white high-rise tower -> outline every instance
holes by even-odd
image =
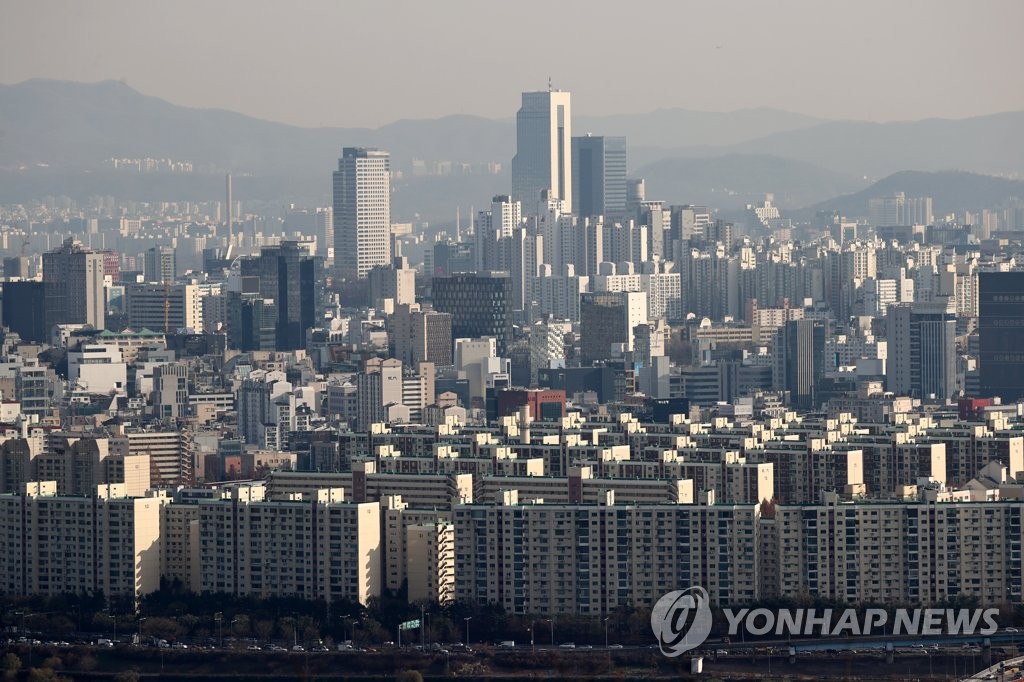
[[[376,149],[356,148],[345,148],[333,176],[333,202],[334,254],[336,270],[339,277],[366,277],[370,269],[377,265],[386,266],[391,263],[390,160],[388,152]]]
[[[522,93],[522,105],[517,114],[517,152],[511,163],[513,198],[523,203],[524,213],[533,214],[539,202],[543,191],[549,190],[551,199],[563,200],[563,211],[572,213],[572,173],[570,92],[550,91]]]

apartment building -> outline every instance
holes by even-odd
[[[977,597],[982,604],[993,605],[1018,602],[1021,597],[1021,515],[1024,506],[1018,502],[948,502],[840,504],[836,495],[826,494],[822,504],[811,506],[778,506],[763,533],[765,556],[777,560],[775,569],[764,573],[767,596],[808,594],[850,602],[931,604],[958,596]]]
[[[609,491],[599,504],[521,504],[515,491],[507,491],[497,505],[461,505],[454,510],[456,570],[456,600],[482,604],[495,603],[516,614],[561,614],[598,615],[625,605],[650,606],[665,593],[694,583],[705,586],[715,603],[725,605],[750,601],[758,597],[757,561],[758,506],[622,505],[615,503],[615,494]]]
[[[29,483],[20,494],[0,494],[0,588],[8,594],[27,595],[99,594],[136,600],[160,587],[160,509],[166,501],[155,497],[128,498],[124,484],[100,485],[92,496],[58,496],[55,481]]]
[[[344,494],[340,489],[323,489],[307,494],[296,493],[267,499],[262,483],[228,488],[219,499],[199,501],[199,578],[201,590],[264,598],[283,596],[327,601],[350,600],[365,604],[370,597],[379,595],[381,590],[381,531],[380,504],[343,502]]]
[[[436,522],[411,525],[406,528],[408,597],[410,603],[425,601],[446,605],[454,601],[455,589],[454,525],[449,521],[434,521]]]

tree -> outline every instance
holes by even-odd
[[[2,664],[3,675],[5,680],[13,680],[17,678],[18,672],[21,669],[22,663],[19,657],[14,652],[9,652],[3,657]]]
[[[114,682],[139,682],[140,678],[140,673],[136,670],[127,670],[117,673],[114,677]]]

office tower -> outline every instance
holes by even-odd
[[[261,256],[243,259],[241,263],[241,273],[243,277],[254,276],[259,278],[259,292],[263,299],[271,299],[276,303],[277,317],[275,345],[277,350],[294,350],[304,348],[306,331],[317,325],[317,311],[320,304],[320,289],[323,258],[310,256],[302,243],[294,241],[284,241],[278,246],[262,247]]]
[[[634,328],[647,321],[647,297],[645,292],[592,292],[580,294],[580,347],[581,357],[584,363],[592,363],[596,361],[609,359],[612,355],[613,347],[618,346],[623,351],[633,350]]]
[[[154,414],[158,419],[180,419],[186,416],[188,397],[188,376],[187,367],[182,363],[173,363],[155,366],[153,374],[153,386],[152,399]]]
[[[625,137],[588,136],[572,137],[572,166],[573,170],[572,205],[576,214],[582,217],[601,215],[611,220],[621,218],[626,212],[626,176],[627,158]]]
[[[338,164],[338,170],[333,173],[333,209],[335,264],[337,275],[342,278],[364,278],[372,267],[391,263],[390,204],[390,158],[388,152],[376,149],[356,148],[345,148]]]
[[[3,283],[2,314],[2,324],[13,332],[18,334],[22,340],[38,343],[47,341],[47,329],[45,325],[44,304],[45,304],[44,283],[36,281],[14,281]]]
[[[87,324],[102,330],[105,324],[104,258],[102,254],[91,251],[69,237],[59,248],[43,254],[43,270],[45,321],[47,334],[56,324]]]
[[[695,237],[703,237],[705,233],[705,228],[712,223],[711,214],[706,206],[682,205],[674,205],[669,208],[670,214],[670,239],[676,241],[687,242]]]
[[[396,257],[390,266],[375,266],[368,272],[371,305],[377,307],[383,299],[392,299],[395,305],[411,304],[415,302],[415,289],[416,273],[415,269],[409,267],[408,259],[404,257]]]
[[[278,316],[277,306],[273,298],[265,298],[260,291],[260,278],[255,276],[240,276],[229,279],[226,300],[227,341],[230,348],[243,351],[262,350],[275,351]]]
[[[392,421],[391,407],[403,405],[403,363],[397,359],[372,358],[367,361],[363,372],[357,376],[357,428],[368,431],[372,424]]]
[[[144,261],[144,277],[146,282],[173,282],[176,277],[176,256],[174,247],[164,246],[154,246],[146,251]]]
[[[407,366],[415,366],[422,362],[429,362],[440,367],[453,365],[452,314],[433,311],[422,311],[417,304],[397,305],[389,321],[393,347],[393,356]]]
[[[817,409],[819,385],[824,375],[824,355],[826,332],[824,324],[820,321],[807,319],[790,320],[777,330],[774,350],[776,367],[776,385],[778,389],[790,392],[790,404],[801,409]]]
[[[527,214],[533,214],[546,189],[552,198],[564,201],[564,212],[572,213],[572,184],[571,121],[570,92],[550,91],[522,93],[522,103],[517,115],[517,151],[511,165],[513,198],[523,203]]]
[[[1006,403],[1024,398],[1024,354],[1021,333],[1024,328],[1024,271],[979,273],[979,323],[980,351],[979,356],[981,392],[984,397],[999,396]]]
[[[956,382],[956,316],[951,299],[942,297],[933,301],[889,306],[886,318],[886,333],[888,345],[887,388],[894,393],[932,401],[945,402],[954,397]]]
[[[433,281],[433,302],[435,310],[452,314],[452,334],[454,338],[495,337],[499,356],[504,354],[512,340],[511,299],[511,281],[507,272],[458,274],[447,277],[435,277]]]
[[[14,256],[12,257],[5,257],[3,260],[3,276],[7,279],[19,278],[24,279],[29,278],[29,273],[30,269],[28,256]]]
[[[128,326],[137,331],[144,329],[173,333],[180,329],[202,330],[203,326],[202,302],[199,284],[177,284],[133,283],[125,286],[125,295]]]

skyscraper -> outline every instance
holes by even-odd
[[[804,319],[787,321],[777,332],[775,347],[777,377],[776,381],[778,388],[790,393],[790,404],[801,409],[814,409],[819,407],[819,385],[824,375],[824,356],[826,333],[824,324],[819,320]]]
[[[55,324],[88,324],[97,329],[103,329],[105,325],[104,255],[94,252],[69,238],[58,248],[43,255],[43,274],[46,329],[47,335]]]
[[[319,288],[323,258],[310,256],[299,241],[284,241],[280,245],[263,247],[260,256],[241,260],[241,275],[245,277],[254,276],[259,278],[259,294],[262,299],[275,301],[276,305],[277,320],[275,345],[277,350],[295,350],[305,347],[305,331],[316,325],[320,294]]]
[[[550,198],[563,200],[564,212],[572,212],[572,195],[571,112],[569,92],[549,91],[522,93],[522,103],[517,115],[517,151],[511,166],[513,193],[513,199],[522,202],[526,214],[533,214],[544,190],[550,191]]]
[[[390,160],[388,152],[376,149],[356,148],[345,148],[333,176],[333,207],[335,263],[337,275],[342,278],[364,278],[372,267],[379,265],[386,266],[391,263],[390,204]]]
[[[145,254],[144,265],[144,273],[145,281],[158,283],[173,282],[176,277],[176,259],[175,248],[168,246],[155,246],[148,249]]]
[[[591,292],[580,294],[580,353],[582,361],[590,363],[611,358],[613,346],[621,345],[624,352],[633,350],[634,332],[636,326],[647,321],[647,296],[645,292]]]
[[[583,217],[601,215],[615,220],[625,214],[626,207],[626,137],[596,137],[588,136],[572,137],[572,166],[573,170],[572,205],[576,214]]]
[[[891,305],[886,316],[886,335],[888,343],[887,378],[887,389],[897,394],[942,402],[952,399],[956,386],[956,319],[955,308],[948,297],[938,297],[933,301]]]
[[[980,351],[979,355],[981,392],[985,397],[999,396],[1006,402],[1015,401],[1024,396],[1024,353],[1021,349],[1021,333],[1024,328],[1024,271],[979,273],[979,331]]]

